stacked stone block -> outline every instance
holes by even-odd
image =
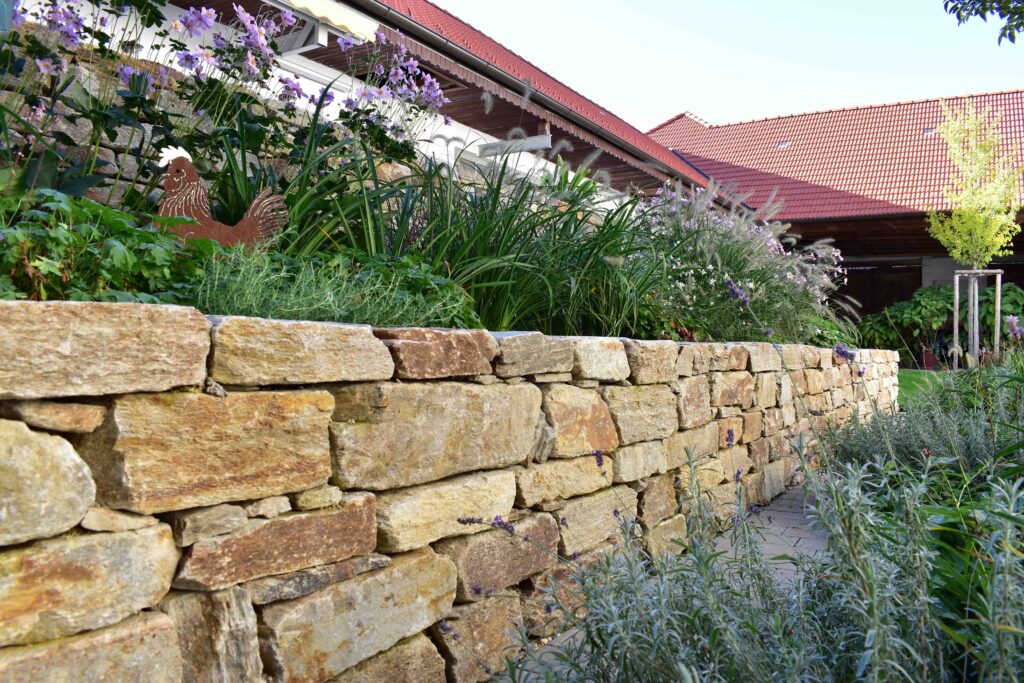
[[[860,350],[851,364],[813,347],[552,337],[534,333],[371,328],[364,326],[203,316],[191,308],[127,304],[0,302],[0,592],[0,681],[482,681],[500,669],[520,625],[547,636],[552,628],[545,590],[558,590],[571,599],[571,571],[612,551],[622,516],[635,516],[651,553],[678,552],[687,532],[679,501],[693,479],[709,494],[722,521],[732,516],[737,478],[752,502],[768,502],[793,479],[796,463],[788,437],[896,404],[896,356],[890,352]]]

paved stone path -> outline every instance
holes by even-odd
[[[797,553],[812,554],[823,551],[826,547],[826,540],[820,533],[813,529],[807,516],[803,486],[795,485],[751,517],[750,522],[761,532],[763,553],[768,558],[784,555],[793,555]],[[793,565],[785,561],[774,561],[773,566],[779,578],[791,578],[795,575]],[[718,538],[717,544],[720,548],[727,549],[731,546],[729,532]]]

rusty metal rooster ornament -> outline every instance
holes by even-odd
[[[282,197],[272,194],[272,188],[267,188],[258,194],[241,220],[233,227],[218,222],[212,218],[208,194],[193,164],[190,154],[181,147],[170,147],[162,150],[158,164],[167,168],[164,183],[164,196],[159,208],[159,215],[166,217],[180,217],[193,219],[196,223],[174,225],[170,229],[183,237],[195,237],[212,239],[226,246],[240,244],[251,245],[281,230],[287,222],[287,211]]]

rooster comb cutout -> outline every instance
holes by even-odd
[[[166,147],[161,150],[158,162],[159,166],[164,167],[168,166],[170,162],[177,158],[183,158],[192,163],[192,156],[182,147]]]

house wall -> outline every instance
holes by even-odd
[[[678,501],[694,475],[724,524],[733,517],[737,476],[751,503],[765,502],[783,491],[797,466],[786,437],[895,405],[897,360],[893,352],[861,350],[850,364],[822,348],[760,344],[685,344],[468,330],[380,329],[351,325],[204,316],[192,308],[133,304],[0,302],[0,487],[4,492],[0,539],[0,680],[150,681],[273,680],[326,681],[466,681],[483,680],[498,667],[515,625],[547,632],[545,587],[612,549],[620,514],[637,515],[646,545],[654,553],[673,552],[686,532]]]

